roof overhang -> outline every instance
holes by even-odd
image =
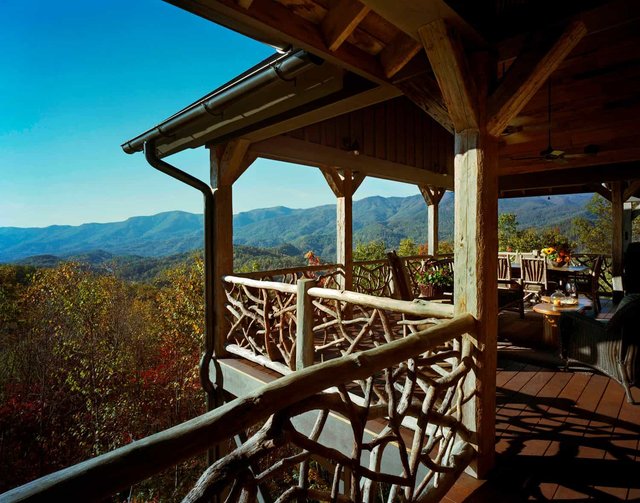
[[[268,119],[295,110],[333,95],[338,97],[343,89],[345,72],[338,67],[325,62],[304,51],[290,51],[284,54],[277,54],[188,106],[151,129],[124,143],[121,148],[127,153],[141,152],[146,141],[154,140],[159,157],[170,155],[188,148],[194,148],[232,136],[239,131],[247,132]]]

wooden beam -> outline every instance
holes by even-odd
[[[244,9],[233,0],[206,1],[202,0],[166,0],[182,8],[257,40],[281,47],[291,46],[307,50],[330,62],[338,65],[381,85],[388,85],[378,59],[350,44],[343,44],[334,51],[329,50],[319,26],[297,15],[279,2],[271,0],[253,0],[249,10]]]
[[[245,139],[240,138],[231,141],[224,145],[218,152],[219,159],[217,168],[212,171],[212,175],[220,177],[220,180],[212,180],[212,186],[225,185],[232,185],[242,174],[249,166],[252,162],[247,162],[246,155],[251,142]]]
[[[433,69],[445,103],[455,130],[459,132],[467,129],[478,129],[479,123],[475,85],[470,73],[462,45],[457,35],[444,20],[439,19],[419,28],[418,32]]]
[[[404,33],[399,33],[391,43],[387,45],[381,52],[379,57],[386,77],[390,78],[397,74],[422,48],[420,44]]]
[[[430,23],[435,20],[443,19],[473,45],[477,47],[486,47],[486,42],[477,30],[461,16],[444,0],[392,0],[361,0],[382,17],[416,40],[420,40],[418,33],[420,27]]]
[[[353,172],[352,189],[352,193],[355,194],[359,187],[366,177],[366,175],[358,172]]]
[[[454,133],[454,127],[437,82],[427,74],[420,74],[409,79],[403,80],[395,84],[398,89],[401,90],[404,95],[425,112],[445,129],[451,133]]]
[[[581,184],[583,185],[555,187],[549,187],[526,189],[500,190],[499,193],[499,197],[502,198],[529,197],[574,194],[595,193],[599,191],[595,188],[598,186],[593,184],[587,185]]]
[[[624,191],[623,197],[623,201],[627,201],[630,197],[634,196],[640,189],[640,180],[634,180],[629,182],[629,184]]]
[[[336,197],[344,197],[344,184],[342,179],[338,173],[336,168],[333,167],[321,166],[320,169],[329,186]]]
[[[257,156],[277,160],[318,167],[331,166],[338,166],[349,169],[363,175],[420,185],[429,184],[453,190],[453,177],[413,167],[364,155],[355,155],[350,152],[336,148],[328,147],[284,136],[280,136],[260,142],[251,144],[249,152]]]
[[[560,169],[544,172],[501,175],[499,179],[499,187],[501,191],[509,191],[523,189],[530,189],[554,187],[574,186],[579,184],[600,185],[605,182],[618,181],[624,181],[634,179],[640,179],[640,166],[636,163],[624,163],[620,164],[611,164],[599,166],[591,166],[583,168],[578,171],[572,168],[568,169]],[[553,163],[545,163],[548,165]],[[603,187],[604,190],[609,190]]]
[[[438,187],[427,185],[422,185],[418,187],[427,205],[439,204],[446,190]]]
[[[489,133],[496,137],[500,135],[506,127],[518,114],[541,87],[569,53],[587,33],[586,25],[581,21],[573,21],[550,49],[544,50],[538,45],[531,50],[519,56],[507,72],[506,77],[489,99],[488,108],[489,121],[488,126]]]
[[[327,45],[330,51],[336,51],[355,29],[362,20],[369,13],[370,8],[355,0],[338,0],[336,3],[327,13],[321,24],[321,28]]]

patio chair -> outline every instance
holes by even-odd
[[[601,305],[599,293],[599,284],[600,276],[602,272],[603,262],[604,259],[602,255],[598,255],[595,260],[588,274],[581,276],[577,276],[575,281],[577,293],[587,296],[592,302],[595,315],[597,315],[601,309]]]
[[[612,318],[608,321],[599,321],[578,312],[562,313],[559,322],[562,358],[568,363],[577,362],[592,367],[623,385],[628,402],[635,403],[629,387],[640,385],[640,339],[637,328],[640,324],[640,294],[631,294],[624,297],[618,306]]]
[[[413,290],[413,285],[405,266],[401,259],[397,254],[395,250],[387,253],[387,257],[391,271],[394,288],[394,297],[403,300],[413,300],[415,296]]]
[[[522,283],[523,290],[525,294],[525,300],[533,297],[537,299],[549,290],[550,286],[558,286],[554,283],[548,281],[547,274],[547,264],[545,258],[539,258],[527,257],[521,254],[520,259]]]
[[[512,278],[510,257],[506,255],[498,255],[498,307],[499,311],[504,310],[516,310],[519,314],[521,319],[524,319],[524,292],[521,284]]]

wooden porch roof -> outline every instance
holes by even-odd
[[[368,107],[401,93],[448,131],[453,132],[452,121],[423,47],[417,28],[441,17],[460,35],[465,52],[488,51],[495,59],[494,91],[490,94],[489,106],[513,108],[506,124],[494,123],[500,132],[499,173],[502,197],[549,192],[548,186],[564,192],[594,191],[594,186],[624,176],[625,181],[637,178],[640,173],[640,130],[636,119],[640,112],[640,4],[631,0],[550,3],[546,1],[500,1],[432,0],[420,2],[408,0],[238,0],[167,0],[173,4],[254,38],[281,47],[291,46],[304,49],[347,71],[371,82],[374,87],[359,97],[353,96],[341,101],[342,113]],[[290,116],[285,128],[271,124],[259,133],[250,132],[252,142],[327,120],[341,113],[337,106],[330,111],[318,110],[299,116],[297,125]],[[545,160],[540,153],[547,147],[549,129],[547,75],[551,83],[551,145],[565,152],[564,158],[553,161]],[[523,85],[538,89],[525,105],[503,102],[501,95],[512,95]],[[527,179],[517,177],[529,173],[545,173],[528,187],[517,186]],[[379,95],[376,100],[361,99],[366,93]],[[589,181],[582,184],[582,172],[587,167]],[[576,182],[565,181],[574,171]]]

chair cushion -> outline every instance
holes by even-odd
[[[613,316],[607,325],[607,330],[608,332],[621,330],[623,326],[631,320],[640,320],[640,294],[628,294],[620,302]]]

